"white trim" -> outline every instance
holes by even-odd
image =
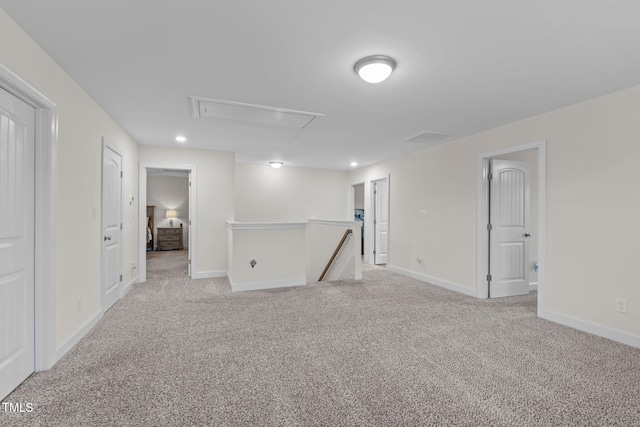
[[[101,309],[97,311],[86,321],[73,333],[57,348],[56,355],[57,360],[59,360],[89,332],[98,322],[104,315]]]
[[[477,181],[477,204],[476,213],[477,223],[476,228],[477,232],[476,265],[477,279],[476,277],[477,297],[485,299],[488,298],[488,285],[487,281],[488,267],[488,246],[487,225],[489,220],[488,215],[488,183],[487,179],[488,173],[488,161],[485,155],[481,153],[477,158],[477,168],[478,172]]]
[[[0,64],[0,87],[21,99],[36,109],[35,186],[35,308],[35,371],[50,369],[57,362],[56,352],[56,234],[57,174],[58,128],[58,116],[56,104],[12,71]]]
[[[226,270],[217,270],[219,271],[215,271],[193,272],[192,275],[192,279],[201,279],[216,278],[220,278],[227,277],[228,275]]]
[[[350,184],[349,189],[347,203],[347,208],[346,217],[349,218],[354,217],[355,209],[355,188],[353,184]]]
[[[546,307],[546,172],[546,140],[540,140],[508,147],[493,151],[477,154],[477,210],[476,214],[477,220],[477,260],[476,297],[481,298],[488,298],[488,287],[486,279],[488,269],[488,242],[486,226],[489,222],[488,213],[488,186],[486,178],[488,171],[488,159],[501,155],[533,149],[538,149],[538,261],[539,265],[538,282],[538,292],[537,313],[540,318]]]
[[[197,238],[196,231],[197,227],[197,223],[196,219],[197,215],[196,200],[196,171],[195,166],[187,172],[189,185],[188,192],[188,201],[189,215],[187,219],[188,223],[188,245],[184,247],[188,250],[187,260],[188,264],[188,277],[193,278],[195,273],[197,272],[197,264],[195,255],[197,251],[197,245],[196,247]],[[194,251],[191,251],[189,248],[192,244]],[[145,252],[145,260],[146,258],[146,250]],[[145,213],[146,211],[146,205],[145,207]]]
[[[538,282],[533,282],[529,283],[529,291],[537,291],[538,289]]]
[[[360,227],[362,222],[358,221],[332,220],[331,220],[309,219],[309,223],[325,225],[339,226],[352,227]]]
[[[475,289],[470,288],[448,281],[408,270],[396,266],[388,265],[387,270],[427,283],[431,284],[453,291],[473,297],[475,297],[476,293]]]
[[[362,273],[360,270],[360,273],[356,275],[356,273],[354,272],[350,272],[349,274],[349,278],[352,280],[362,280]]]
[[[295,279],[285,280],[267,281],[263,282],[257,282],[238,284],[234,284],[231,279],[229,276],[232,292],[237,292],[259,290],[279,288],[288,287],[303,286],[307,284],[306,278]]]
[[[191,184],[189,202],[189,253],[191,278],[197,278],[197,258],[196,254],[197,248],[197,190],[196,185],[197,179],[196,166],[188,164],[142,163],[139,163],[139,192],[138,196],[139,208],[139,227],[138,231],[139,235],[139,243],[138,276],[139,282],[145,282],[147,278],[146,257],[147,253],[146,246],[146,228],[147,184],[147,177],[148,169],[162,169],[188,171],[191,176]]]
[[[259,229],[261,230],[284,229],[301,229],[306,228],[307,222],[247,222],[227,221],[227,227],[232,230],[255,230]]]
[[[138,284],[138,278],[137,276],[131,280],[129,284],[124,287],[122,297],[124,297],[134,286]]]
[[[575,317],[557,313],[551,311],[547,311],[542,315],[540,315],[541,318],[569,327],[591,334],[605,338],[634,347],[640,348],[640,336],[632,334],[628,332],[607,326]]]

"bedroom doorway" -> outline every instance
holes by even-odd
[[[537,292],[537,310],[539,314],[545,310],[545,281],[544,270],[546,255],[546,153],[546,144],[543,140],[478,155],[478,187],[477,260],[478,266],[477,289],[479,298],[489,298],[510,295],[513,291],[503,292],[496,280],[508,273],[509,280],[518,277],[526,278],[518,293]],[[504,203],[509,202],[509,197],[503,197],[505,202],[501,204],[496,201],[496,191],[502,191],[493,183],[498,178],[506,185],[521,184],[529,194],[529,207],[523,204],[519,215],[508,215],[509,225],[507,232],[515,231],[514,236],[507,236],[503,249],[497,247],[501,225],[492,223],[499,221],[495,215],[496,211],[507,213]],[[516,265],[511,263],[501,266],[495,262],[509,258],[510,254],[514,259],[524,258]],[[516,217],[522,219],[523,228],[514,227]],[[498,177],[503,170],[507,172],[502,178]]]
[[[195,168],[189,165],[167,165],[154,164],[140,166],[139,192],[140,196],[140,231],[139,282],[147,281],[147,261],[152,259],[156,263],[170,262],[174,264],[178,263],[180,269],[184,268],[187,277],[192,278],[195,270],[196,251],[195,188]]]

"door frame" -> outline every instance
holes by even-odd
[[[365,226],[371,232],[368,232],[369,238],[365,240],[365,248],[368,240],[368,249],[364,252],[368,254],[370,264],[375,265],[375,261],[376,261],[374,252],[375,248],[375,240],[376,228],[374,224],[375,214],[375,188],[374,184],[376,181],[387,180],[387,216],[388,220],[387,237],[387,246],[388,250],[387,257],[387,269],[391,264],[391,254],[390,241],[391,227],[390,208],[391,204],[390,195],[391,185],[390,178],[390,174],[377,178],[369,180],[369,192],[371,211],[372,214],[367,216],[365,212]]]
[[[105,310],[104,303],[106,298],[106,292],[104,280],[105,256],[105,248],[102,240],[104,235],[105,225],[104,187],[104,164],[105,150],[109,149],[119,155],[121,160],[120,168],[122,173],[124,161],[124,154],[119,148],[102,136],[101,181],[101,219],[100,234],[101,256],[101,282],[100,303],[101,311],[104,315]],[[123,275],[123,252],[122,248],[123,236],[123,229],[121,228],[118,255],[119,276]],[[122,227],[124,219],[123,186],[122,174],[120,180],[120,222]],[[118,283],[118,301],[123,295],[123,282],[119,278]]]
[[[56,232],[58,119],[57,105],[43,94],[2,64],[0,64],[0,87],[36,109],[35,138],[35,235],[34,271],[35,283],[34,289],[35,301],[34,338],[35,358],[34,371],[48,370],[56,363]]]
[[[477,276],[477,297],[487,299],[489,290],[487,280],[489,256],[487,225],[489,221],[489,187],[487,177],[489,170],[489,159],[506,154],[533,149],[537,149],[538,157],[538,261],[539,268],[538,277],[538,302],[537,308],[538,316],[542,316],[546,309],[546,186],[546,141],[545,139],[488,152],[479,153],[477,157]]]
[[[194,279],[198,278],[196,265],[197,261],[197,234],[196,229],[197,225],[196,216],[196,181],[197,177],[195,165],[181,164],[153,163],[139,163],[139,242],[138,281],[145,283],[147,274],[146,255],[146,231],[147,227],[146,220],[147,192],[147,174],[149,169],[165,169],[189,172],[190,180],[191,185],[189,189],[189,237],[188,256],[191,261],[190,268],[190,277]]]

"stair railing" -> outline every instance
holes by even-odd
[[[354,231],[351,229],[346,230],[334,252],[327,264],[318,281],[322,281],[325,277],[328,271],[332,265],[343,246],[347,238],[349,238]]]

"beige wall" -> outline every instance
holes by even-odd
[[[155,147],[140,145],[139,150],[139,160],[142,165],[175,165],[180,166],[189,165],[195,167],[196,189],[195,199],[196,211],[196,266],[195,277],[209,276],[227,271],[227,230],[226,221],[234,219],[234,181],[235,153],[204,150],[196,150],[184,148],[173,148]]]
[[[317,219],[352,219],[352,215],[347,218],[349,187],[348,172],[301,168],[283,167],[276,170],[268,165],[238,164],[236,168],[235,193],[235,221],[256,221],[260,222],[271,221],[306,221],[311,218]]]
[[[137,143],[97,105],[89,95],[77,84],[0,9],[0,62],[57,104],[59,117],[57,170],[56,321],[56,346],[61,347],[71,336],[100,312],[100,246],[101,166],[102,138],[105,137],[123,153],[123,188],[123,282],[125,287],[136,280],[136,271],[126,267],[137,261],[137,206],[128,204],[128,196],[133,195],[137,201],[138,190],[137,171]],[[77,310],[77,299],[82,299],[82,308]],[[98,211],[95,219],[92,214],[94,207]]]
[[[155,206],[155,228],[162,227],[170,227],[170,219],[166,217],[166,210],[174,208],[177,212],[177,218],[174,218],[174,227],[179,227],[183,223],[183,242],[185,247],[189,246],[188,220],[189,218],[189,182],[187,177],[167,176],[147,176],[147,194],[146,205]],[[154,229],[154,236],[158,235]],[[158,241],[154,240],[154,246]]]
[[[365,209],[364,200],[364,184],[357,184],[359,185],[354,185],[354,208],[357,209]]]
[[[618,92],[407,155],[351,172],[350,183],[366,181],[365,206],[370,204],[369,180],[391,173],[390,264],[418,273],[449,281],[471,289],[476,287],[476,189],[478,154],[543,139],[547,141],[547,270],[547,294],[546,307],[548,311],[640,336],[640,287],[637,282],[637,261],[640,257],[639,233],[632,225],[640,215],[640,193],[637,188],[640,181],[640,121],[640,86]],[[629,302],[628,315],[614,312],[615,297],[627,298]],[[429,209],[429,218],[419,218],[418,209]],[[417,255],[426,259],[423,265],[417,263]]]
[[[231,250],[229,268],[229,277],[233,290],[251,290],[253,285],[259,288],[300,285],[305,285],[305,227],[304,225],[294,228],[238,229],[228,230],[229,246]],[[256,260],[256,265],[252,268],[250,262]]]

